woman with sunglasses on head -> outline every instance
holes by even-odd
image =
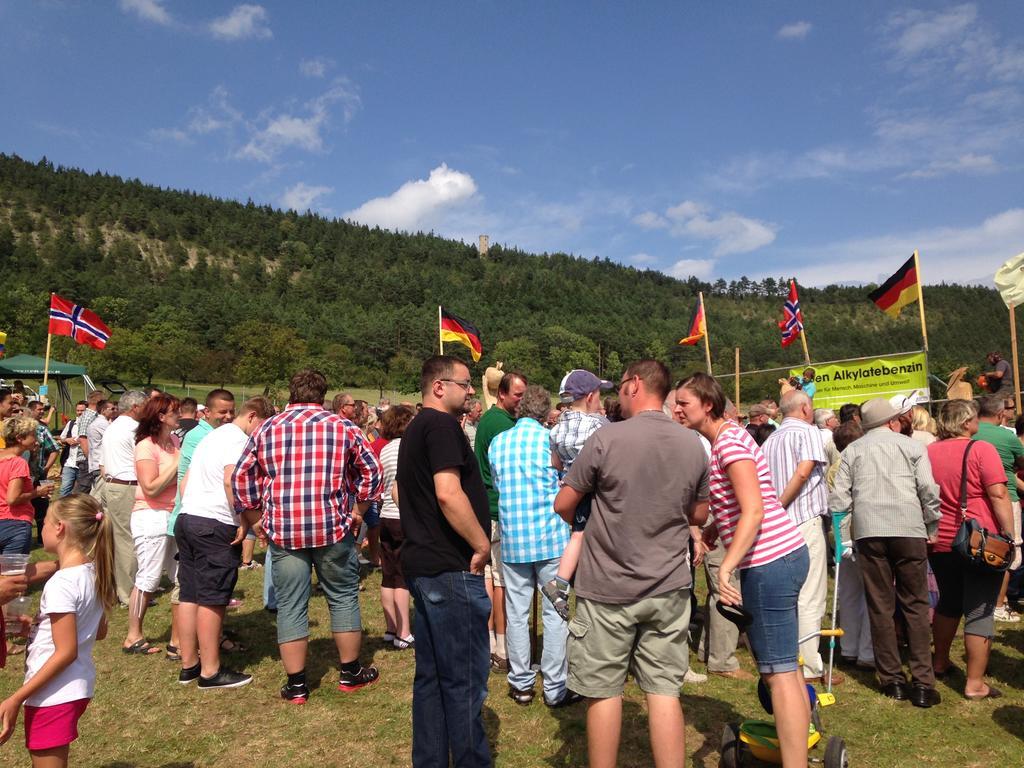
[[[177,488],[177,471],[180,455],[179,441],[173,432],[179,425],[179,399],[166,393],[159,393],[144,402],[135,435],[135,468],[138,481],[130,524],[138,564],[138,568],[129,603],[128,632],[122,647],[124,653],[146,655],[160,652],[144,639],[143,622],[150,599],[157,589],[164,571],[174,580],[176,546],[173,537],[167,536],[168,518],[174,506]],[[177,653],[174,616],[178,607],[172,605],[171,643],[167,653],[170,659]]]
[[[742,426],[724,418],[726,397],[719,383],[708,374],[698,373],[679,383],[675,391],[675,413],[677,420],[704,436],[711,444],[709,511],[715,522],[705,530],[705,541],[711,545],[719,535],[727,549],[719,571],[720,602],[726,605],[742,605],[752,620],[746,632],[760,673],[770,692],[784,766],[807,766],[810,703],[798,662],[798,640],[797,600],[809,568],[809,555],[801,533],[777,499],[767,462],[757,444]],[[729,582],[735,570],[739,570],[741,588],[738,592]]]

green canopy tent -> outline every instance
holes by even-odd
[[[56,383],[56,397],[50,399],[56,401],[58,411],[65,413],[73,413],[73,402],[68,383],[70,379],[82,377],[87,391],[95,388],[88,376],[85,366],[62,362],[51,359],[49,366],[49,380]],[[26,379],[43,381],[45,358],[22,354],[7,358],[0,358],[0,379]]]

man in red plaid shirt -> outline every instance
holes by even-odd
[[[324,375],[309,369],[296,374],[289,383],[290,401],[284,411],[270,418],[252,435],[232,475],[233,492],[246,524],[252,525],[267,543],[278,607],[277,632],[281,657],[288,679],[280,694],[288,701],[302,705],[309,696],[305,673],[308,638],[308,610],[311,570],[315,568],[330,610],[331,624],[341,666],[338,690],[352,691],[377,681],[378,669],[359,664],[362,628],[358,600],[359,573],[355,538],[370,500],[381,495],[382,467],[357,425],[322,408],[328,386]]]

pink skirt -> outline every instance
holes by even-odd
[[[78,737],[78,722],[88,705],[91,699],[81,699],[73,701],[49,706],[38,707],[25,705],[24,711],[26,746],[29,751],[51,749],[68,745]]]

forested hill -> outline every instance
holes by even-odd
[[[485,352],[473,375],[498,359],[553,387],[568,368],[587,367],[615,377],[625,361],[644,355],[661,358],[678,374],[703,367],[703,349],[675,344],[686,332],[698,290],[704,290],[716,372],[732,370],[734,347],[741,347],[744,369],[800,363],[799,344],[781,350],[777,326],[788,277],[762,281],[678,281],[657,272],[561,254],[532,254],[496,245],[482,258],[475,246],[423,233],[399,234],[340,221],[156,187],[101,173],[92,174],[0,154],[0,262],[4,297],[0,304],[0,330],[8,332],[8,353],[43,353],[50,291],[93,308],[113,329],[112,341],[103,353],[55,338],[54,358],[85,363],[93,375],[116,375],[139,382],[158,377],[213,383],[279,384],[299,365],[319,365],[335,385],[412,390],[421,359],[436,350],[438,303],[478,326]],[[894,322],[866,300],[867,288],[800,289],[813,359],[824,360],[912,350],[921,347],[916,305]],[[926,288],[932,372],[944,377],[959,364],[977,372],[987,349],[1009,347],[1006,310],[995,290],[942,284]],[[892,253],[894,268],[906,256]]]

